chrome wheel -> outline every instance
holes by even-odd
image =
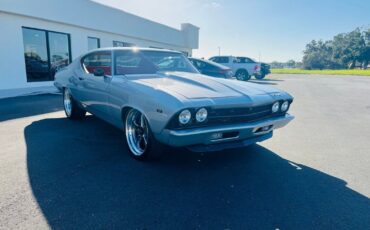
[[[244,80],[246,78],[246,74],[244,72],[240,72],[239,74],[238,72],[237,79],[240,80]]]
[[[251,76],[250,76],[246,70],[238,70],[236,73],[236,79],[240,80],[245,81],[249,80]]]
[[[144,115],[139,112],[139,111],[133,109],[129,111],[129,112],[126,119],[125,130],[128,147],[135,156],[139,156],[143,155],[146,151],[148,147],[148,140],[149,130],[148,123]]]
[[[72,112],[72,105],[71,96],[67,88],[66,90],[65,88],[64,93],[64,107],[66,114],[68,117],[71,116]]]

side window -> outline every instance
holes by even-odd
[[[228,63],[229,61],[229,57],[215,57],[210,60],[213,61],[217,63]]]
[[[239,59],[237,58],[233,58],[233,63],[239,63]]]
[[[252,59],[245,57],[237,57],[234,59],[234,63],[255,63]]]
[[[238,62],[241,63],[246,63],[246,59],[241,57],[242,58],[238,58]]]
[[[197,64],[195,60],[189,59],[189,60],[193,66],[194,65],[196,68],[197,66]]]
[[[111,52],[95,52],[91,54],[90,54],[83,58],[82,62],[82,66],[86,73],[90,73],[93,74],[96,69],[103,69],[105,75],[112,75],[111,72],[112,61],[111,58]]]
[[[204,67],[204,63],[196,60],[193,60],[193,64],[199,69],[203,69]]]
[[[207,70],[212,71],[216,69],[214,66],[207,63],[204,63],[204,66],[203,66],[205,70]]]

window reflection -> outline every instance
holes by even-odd
[[[49,71],[49,61],[47,51],[46,32],[44,31],[23,28],[23,32],[24,50],[26,69],[27,75],[27,81],[31,82],[32,81],[45,81],[50,80]]]
[[[69,48],[69,40],[68,35],[59,33],[50,32],[49,35],[50,64],[51,63],[50,69],[50,73],[53,77],[57,71],[62,68],[68,65],[69,63],[69,55],[70,57]]]
[[[49,81],[54,80],[54,76],[57,71],[61,68],[68,65],[70,62],[70,52],[69,35],[63,33],[51,32],[37,29],[23,28],[22,27],[23,33],[24,51],[26,68],[27,78],[27,82],[42,81]]]

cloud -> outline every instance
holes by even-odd
[[[219,2],[213,1],[211,2],[206,3],[205,2],[204,7],[208,8],[217,9],[221,7],[221,4]]]

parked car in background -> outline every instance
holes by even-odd
[[[228,79],[233,77],[233,73],[231,69],[231,68],[225,66],[211,61],[202,59],[194,58],[189,57],[190,62],[197,68],[199,72],[205,75],[211,76],[213,77],[224,78]]]
[[[158,147],[162,144],[178,147],[185,147],[196,152],[217,151],[228,148],[240,147],[263,141],[272,137],[274,130],[282,127],[289,123],[294,117],[287,113],[293,99],[289,94],[278,89],[266,86],[244,82],[230,81],[225,79],[206,77],[197,70],[182,53],[174,51],[144,48],[103,48],[94,50],[76,59],[67,67],[62,69],[56,73],[54,85],[63,92],[63,103],[66,116],[71,119],[82,119],[87,111],[123,130],[125,134],[125,138],[130,154],[136,159],[143,160],[157,156],[161,151]]]
[[[247,81],[248,80],[253,76],[257,79],[261,79],[265,77],[269,72],[269,68],[265,64],[262,71],[261,64],[257,62],[256,63],[253,59],[246,57],[222,56],[215,56],[208,59],[210,60],[217,63],[224,65],[232,69],[236,78],[239,80]]]
[[[270,66],[271,65],[261,62],[260,65],[261,70],[260,71],[260,75],[255,75],[255,78],[258,79],[262,79],[267,75],[271,73]]]

